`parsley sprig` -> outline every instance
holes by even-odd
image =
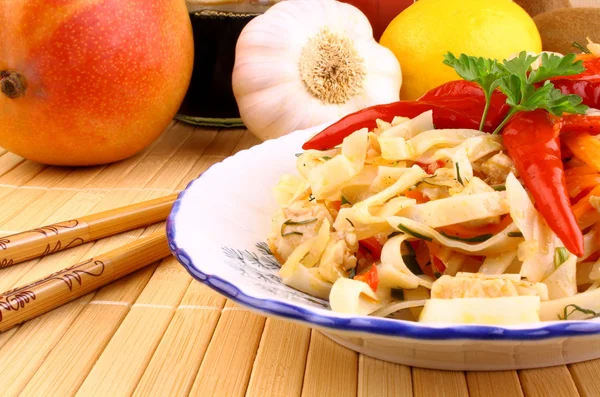
[[[444,57],[444,63],[454,69],[460,77],[468,81],[474,82],[482,88],[486,99],[486,103],[480,125],[482,130],[489,108],[492,94],[496,88],[503,92],[507,97],[506,101],[511,107],[510,111],[493,133],[497,134],[515,113],[522,111],[530,111],[538,109],[544,109],[555,115],[559,116],[565,113],[583,113],[589,108],[582,104],[582,98],[576,94],[565,95],[547,80],[554,77],[575,75],[585,71],[582,61],[575,61],[576,55],[571,53],[563,57],[554,54],[542,53],[541,58],[541,64],[535,71],[532,66],[541,55],[530,55],[523,51],[517,57],[500,62],[495,60],[461,54],[458,58],[449,51]]]
[[[486,102],[479,129],[482,130],[489,109],[492,92],[497,88],[504,73],[500,68],[499,63],[495,60],[478,57],[468,56],[462,53],[457,59],[453,53],[449,52],[444,56],[444,64],[453,67],[459,76],[468,81],[477,83],[484,91]]]

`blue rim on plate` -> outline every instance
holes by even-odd
[[[177,198],[168,217],[166,229],[170,249],[175,257],[195,279],[205,284],[217,292],[240,304],[267,315],[272,315],[308,323],[318,327],[344,331],[429,340],[458,340],[462,339],[479,340],[542,340],[572,336],[585,336],[600,334],[600,322],[587,320],[556,322],[529,329],[517,329],[505,327],[477,325],[431,326],[413,322],[376,317],[362,316],[349,317],[333,316],[322,313],[323,309],[312,310],[275,300],[256,298],[245,294],[233,284],[215,275],[207,274],[199,270],[184,249],[178,246],[176,240],[177,233],[175,219],[182,201],[190,187],[216,167],[211,167],[196,179],[190,182]]]

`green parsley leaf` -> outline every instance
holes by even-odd
[[[566,262],[570,255],[567,249],[563,247],[559,247],[555,249],[554,260],[555,268],[557,268],[563,264],[565,262]]]
[[[477,83],[483,89],[486,100],[486,103],[480,124],[479,129],[482,130],[484,125],[487,114],[489,109],[491,96],[493,92],[499,85],[499,80],[503,73],[496,60],[488,59],[481,57],[475,57],[462,54],[457,59],[452,52],[448,52],[444,57],[443,63],[455,69],[458,75],[465,80]]]
[[[564,56],[564,57],[553,54],[543,53],[541,59],[541,65],[536,70],[532,70],[527,79],[527,84],[534,84],[551,78],[563,76],[569,76],[582,73],[586,70],[583,66],[583,61],[575,61],[576,55],[572,53]]]
[[[583,114],[588,108],[588,106],[582,104],[582,97],[573,94],[569,95],[564,95],[560,90],[556,89],[552,83],[546,81],[544,88],[548,86],[550,87],[543,102],[539,107],[547,110],[555,115],[560,116],[564,113],[568,113]]]
[[[512,75],[517,76],[521,80],[526,81],[528,72],[531,68],[531,66],[539,57],[539,55],[530,55],[525,51],[521,51],[518,56],[508,60],[504,59],[502,63],[499,63],[499,68],[505,72],[505,75]]]
[[[463,79],[476,83],[483,89],[486,99],[486,103],[479,128],[483,127],[490,104],[492,92],[497,88],[507,96],[506,103],[511,106],[511,110],[492,134],[498,133],[502,128],[517,112],[544,109],[553,114],[559,116],[565,113],[583,114],[588,108],[577,95],[566,95],[556,88],[549,79],[564,76],[576,75],[585,71],[582,61],[576,61],[576,54],[569,54],[563,57],[554,54],[542,53],[541,58],[541,65],[534,71],[532,66],[540,57],[540,55],[530,55],[523,50],[516,58],[499,62],[495,60],[474,57],[461,54],[458,58],[450,52],[444,56],[444,64],[452,67]],[[544,84],[540,85],[543,80]]]

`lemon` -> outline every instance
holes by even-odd
[[[443,55],[451,50],[457,57],[460,53],[502,60],[521,51],[541,52],[542,48],[540,35],[533,20],[521,7],[509,0],[419,0],[399,14],[387,27],[380,41],[382,45],[390,49],[397,57],[402,67],[403,83],[401,90],[401,99],[416,99],[432,88],[451,80],[455,80],[459,78],[452,68],[443,64]]]

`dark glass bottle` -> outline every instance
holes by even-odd
[[[252,1],[212,4],[196,1],[188,5],[193,30],[195,47],[195,62],[192,77],[188,91],[175,119],[197,125],[228,127],[243,126],[232,90],[232,75],[235,59],[235,49],[238,38],[242,30],[250,20],[266,11],[272,2],[268,1]]]

